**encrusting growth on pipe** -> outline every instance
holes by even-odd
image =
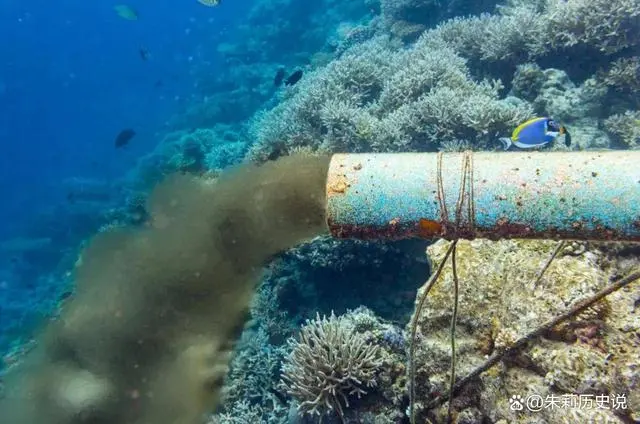
[[[416,237],[431,239],[444,238],[451,240],[481,238],[496,240],[501,238],[568,239],[614,241],[640,241],[640,168],[636,166],[640,159],[640,151],[608,151],[604,152],[499,152],[364,154],[338,154],[333,156],[329,170],[327,189],[327,221],[333,236],[369,239],[398,239]],[[457,204],[460,192],[464,193],[461,205]]]

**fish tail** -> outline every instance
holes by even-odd
[[[513,143],[512,144],[512,140],[508,137],[503,137],[499,138],[499,140],[503,145],[505,151],[509,149]]]
[[[569,132],[565,126],[562,126],[560,129],[560,134],[563,135],[564,135],[564,141],[566,146],[569,147],[571,144],[571,136]]]

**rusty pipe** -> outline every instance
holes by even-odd
[[[501,152],[447,153],[440,156],[436,153],[364,154],[337,154],[332,157],[327,180],[327,223],[333,236],[341,238],[385,239],[422,238],[472,239],[477,237],[493,239],[512,238],[640,241],[640,151],[558,152]]]

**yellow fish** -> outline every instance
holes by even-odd
[[[198,2],[206,6],[210,7],[214,7],[219,5],[221,1],[222,0],[198,0]]]
[[[136,11],[132,8],[130,6],[124,5],[117,5],[113,7],[115,8],[114,9],[119,16],[124,19],[133,21],[138,19],[138,15]]]

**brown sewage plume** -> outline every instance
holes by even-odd
[[[200,424],[203,414],[215,407],[228,363],[230,350],[243,323],[248,304],[263,265],[278,252],[325,231],[325,186],[329,157],[288,157],[259,166],[246,165],[226,173],[214,184],[184,176],[172,177],[160,185],[151,196],[149,205],[151,220],[141,229],[119,229],[97,235],[81,255],[76,271],[77,291],[75,298],[64,307],[61,317],[46,328],[38,338],[38,347],[6,377],[6,396],[0,403],[0,422],[14,424]]]

